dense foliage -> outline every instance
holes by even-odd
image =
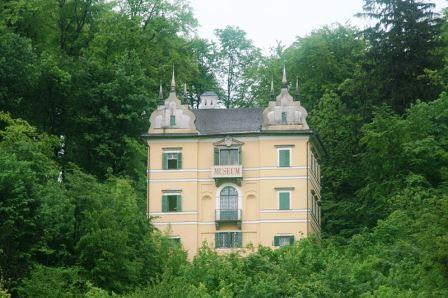
[[[435,15],[433,5],[422,0],[364,0],[364,10],[359,16],[371,18],[372,26],[363,31],[349,26],[336,25],[319,28],[287,47],[279,44],[265,57],[238,27],[216,29],[217,42],[197,38],[194,33],[197,23],[188,4],[184,0],[102,1],[71,0],[7,1],[0,3],[0,297],[237,297],[272,297],[287,296],[310,297],[444,297],[448,296],[448,61],[446,16]],[[220,256],[205,245],[191,263],[182,249],[155,229],[145,216],[145,147],[138,136],[147,129],[149,115],[155,107],[160,83],[166,88],[174,64],[179,85],[187,84],[187,93],[179,92],[192,107],[197,106],[200,94],[208,90],[216,90],[225,106],[264,106],[269,98],[269,86],[273,74],[279,74],[284,62],[291,82],[299,78],[300,90],[295,96],[309,109],[311,127],[319,134],[327,152],[322,168],[322,235],[276,250],[261,248],[254,253],[250,246],[244,252]],[[279,86],[280,75],[274,75],[274,85]]]

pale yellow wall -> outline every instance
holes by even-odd
[[[243,246],[248,244],[272,246],[275,234],[293,234],[296,239],[318,231],[317,222],[312,223],[308,211],[310,198],[309,193],[311,189],[318,191],[319,186],[317,181],[313,181],[308,168],[310,147],[308,136],[283,137],[269,136],[233,137],[245,143],[242,147],[243,175],[241,189],[242,219]],[[152,221],[161,231],[169,231],[172,236],[180,236],[183,245],[192,257],[204,241],[214,248],[214,235],[217,230],[214,222],[217,187],[211,175],[213,164],[213,143],[223,138],[192,138],[190,139],[150,140],[148,152],[148,209],[150,214],[159,217]],[[161,199],[163,190],[181,190],[182,200],[182,213],[161,213]],[[162,170],[162,153],[165,148],[182,148],[182,170]],[[277,188],[291,188],[291,211],[278,211]],[[291,158],[292,163],[290,168],[278,168],[278,159],[277,146],[292,145]],[[221,230],[238,230],[238,226],[221,227]]]

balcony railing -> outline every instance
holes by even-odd
[[[243,174],[242,165],[217,165],[212,168],[212,177],[215,178],[242,178]]]
[[[216,209],[215,212],[215,218],[216,222],[226,222],[241,221],[242,219],[242,210],[240,209]]]

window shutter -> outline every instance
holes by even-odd
[[[280,154],[279,160],[280,158],[280,162],[279,166],[282,167],[289,167],[290,165],[290,150],[279,150],[279,156]]]
[[[286,192],[280,192],[279,195],[279,209],[282,210],[289,210],[290,208],[290,193]]]
[[[242,165],[242,148],[240,147],[239,146],[238,151],[239,157],[238,155],[239,161],[239,165]]]
[[[162,212],[168,212],[168,196],[164,195],[162,197]]]
[[[177,167],[178,169],[182,169],[182,153],[178,153],[177,156]]]
[[[181,212],[181,208],[182,210],[181,205],[182,207],[181,200],[181,195],[177,195],[176,198],[177,198],[176,203],[176,210],[177,212]]]
[[[219,242],[220,244],[219,239],[219,233],[215,233],[215,248],[220,248],[220,245]]]
[[[293,244],[295,240],[293,235],[289,236],[289,239],[290,237],[289,242],[291,246]]]
[[[215,147],[214,150],[214,165],[219,165],[219,148]]]
[[[167,153],[163,153],[162,156],[162,168],[164,169],[168,169],[168,155]]]
[[[280,237],[278,236],[274,236],[274,246],[279,246],[279,241]]]

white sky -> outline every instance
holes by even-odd
[[[253,41],[256,46],[261,48],[266,52],[279,41],[288,46],[299,36],[304,36],[313,30],[325,25],[334,23],[349,24],[363,27],[367,22],[353,16],[362,10],[362,0],[189,0],[200,25],[198,35],[203,38],[214,39],[214,29],[223,28],[228,25],[237,26],[246,31],[247,37]],[[436,12],[447,6],[447,0],[432,0],[436,5]]]

